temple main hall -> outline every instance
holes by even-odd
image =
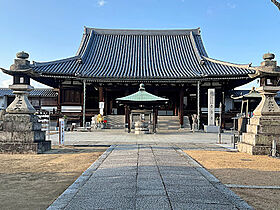
[[[159,116],[168,116],[172,119],[178,119],[179,126],[184,128],[186,119],[190,119],[193,114],[197,114],[200,126],[207,124],[207,92],[209,88],[215,88],[215,99],[216,109],[222,102],[224,115],[223,127],[227,126],[227,113],[230,117],[232,104],[226,99],[230,98],[230,91],[236,87],[247,83],[251,81],[247,74],[254,72],[250,68],[250,64],[242,65],[217,60],[209,57],[203,45],[200,28],[194,29],[170,30],[135,30],[101,29],[85,27],[81,42],[76,55],[64,59],[46,62],[34,62],[30,64],[30,68],[22,73],[39,82],[54,88],[58,92],[57,109],[53,116],[59,116],[64,115],[68,117],[69,122],[90,122],[92,117],[100,112],[100,102],[104,102],[104,116],[125,116],[125,107],[117,103],[116,99],[129,95],[138,91],[139,85],[143,83],[147,92],[168,99],[168,103],[161,105],[157,110]],[[13,75],[11,70],[4,70],[4,72]]]

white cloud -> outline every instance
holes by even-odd
[[[98,0],[98,2],[97,2],[99,7],[100,7],[104,6],[107,2],[108,1],[102,0]]]
[[[210,16],[213,15],[214,12],[212,7],[208,7],[206,13],[206,14]]]
[[[235,9],[237,5],[232,3],[229,3],[228,1],[227,5],[229,8],[234,9]]]

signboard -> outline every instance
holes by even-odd
[[[208,89],[208,126],[214,126],[215,124],[215,89]]]
[[[104,109],[104,106],[105,102],[99,102],[99,107],[100,109]]]
[[[99,102],[99,106],[100,112],[99,112],[103,117],[104,114],[103,109],[104,111],[105,102]]]
[[[65,131],[65,122],[63,118],[60,118],[59,121],[59,144],[64,144],[64,139],[65,137],[64,138],[65,133],[64,129]]]

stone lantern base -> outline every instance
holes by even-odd
[[[247,125],[247,133],[243,133],[242,137],[242,141],[238,145],[238,151],[243,152],[245,152],[254,155],[267,155],[271,154],[271,149],[272,141],[276,139],[277,140],[278,148],[280,147],[280,116],[255,116],[250,119],[250,124]]]
[[[242,133],[242,140],[237,147],[239,152],[245,152],[254,155],[267,155],[271,154],[272,142],[275,139],[278,149],[280,145],[280,109],[275,100],[274,97],[280,89],[279,87],[264,86],[256,89],[262,95],[262,100],[254,111],[254,116],[250,120],[248,125],[247,123],[247,133]]]
[[[41,131],[41,125],[38,121],[38,117],[32,114],[8,114],[10,113],[2,115],[2,122],[0,122],[0,153],[23,154],[34,154],[43,153],[43,152],[51,149],[51,141],[45,141],[45,132]]]

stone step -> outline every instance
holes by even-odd
[[[158,128],[160,131],[169,130],[174,130],[172,131],[179,130],[181,128],[178,116],[158,116]]]
[[[125,116],[123,115],[108,115],[107,117],[106,115],[107,122],[107,126],[108,128],[117,129],[124,129],[125,125]]]
[[[243,133],[242,136],[242,142],[245,143],[255,146],[256,145],[263,145],[270,146],[271,148],[272,142],[276,137],[277,143],[277,145],[280,145],[280,135],[261,134],[247,133]]]
[[[251,118],[250,119],[250,124],[253,125],[265,125],[272,126],[270,125],[276,126],[280,126],[280,116],[263,116],[261,117],[255,116]]]
[[[255,155],[269,155],[270,153],[270,149],[272,149],[268,146],[257,146],[251,145],[243,142],[239,142],[241,143],[238,143],[237,147],[239,152],[250,153],[248,154]]]
[[[255,125],[249,124],[251,125],[247,125],[247,132],[250,133],[259,134],[263,134],[280,135],[280,126],[278,125],[269,125],[271,126],[265,125]]]

